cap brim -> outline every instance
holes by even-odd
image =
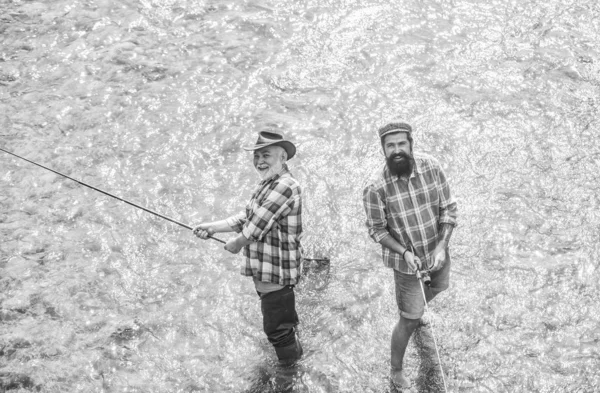
[[[394,130],[387,131],[379,136],[382,138],[387,135],[395,133],[405,133],[410,134],[412,133],[408,130],[404,129],[392,129]]]

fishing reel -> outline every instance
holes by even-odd
[[[425,285],[430,286],[431,282],[430,271],[425,269],[423,270],[417,270],[416,273],[417,278],[422,281]]]

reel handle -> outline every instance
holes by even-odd
[[[431,282],[431,279],[430,274],[428,270],[421,270],[423,271],[417,270],[416,273],[417,278],[422,281],[425,285],[430,286]]]

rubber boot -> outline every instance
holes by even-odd
[[[296,361],[300,359],[303,353],[302,347],[299,341],[297,339],[293,344],[283,347],[274,347],[281,366],[289,366],[293,365]]]

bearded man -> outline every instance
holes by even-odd
[[[255,145],[243,149],[254,152],[253,164],[261,180],[255,190],[244,212],[220,221],[202,223],[194,229],[195,235],[205,240],[217,232],[236,232],[240,234],[228,241],[223,248],[236,255],[243,247],[245,260],[241,270],[242,275],[252,277],[257,292],[260,298],[263,318],[263,328],[282,365],[290,365],[300,358],[303,351],[296,335],[296,327],[299,321],[295,306],[294,286],[298,283],[301,274],[302,252],[301,242],[302,232],[302,205],[300,185],[288,169],[286,162],[296,154],[296,146],[278,133],[261,131]]]
[[[445,174],[437,160],[427,155],[413,154],[412,126],[402,122],[392,122],[379,129],[378,133],[386,160],[386,165],[364,189],[363,202],[367,218],[366,223],[370,237],[376,242],[382,244],[383,264],[394,271],[396,299],[400,317],[392,332],[391,345],[391,379],[394,384],[403,387],[409,387],[410,383],[403,370],[403,360],[409,339],[419,325],[425,306],[421,285],[416,274],[417,270],[429,270],[431,280],[430,286],[423,286],[427,303],[449,286],[450,259],[448,245],[453,229],[456,224],[457,206],[451,195]]]

